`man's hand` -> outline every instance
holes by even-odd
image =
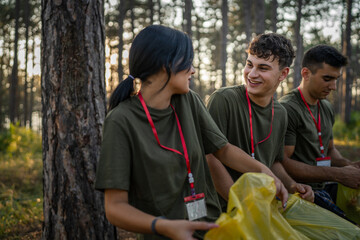
[[[300,195],[301,198],[311,202],[314,202],[314,193],[311,187],[311,186],[304,184],[297,183],[291,186],[291,192],[293,193],[297,192],[301,194]]]
[[[355,167],[355,166],[354,166],[351,165],[340,168],[339,168],[341,172],[338,174],[337,178],[337,182],[339,182],[344,185],[348,187],[356,189],[360,188],[360,168]]]
[[[360,168],[360,161],[356,161],[358,162],[353,162],[349,165],[352,166],[353,166],[357,168]]]

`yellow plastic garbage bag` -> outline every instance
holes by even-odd
[[[277,200],[275,199],[276,189],[273,178],[267,175],[258,173],[244,173],[230,189],[227,213],[223,213],[216,222],[220,228],[211,229],[205,236],[205,240],[229,240],[236,239],[259,240],[263,239],[270,240],[279,240],[283,239],[290,240],[305,240],[309,238],[292,228],[282,215],[278,209]]]
[[[345,213],[348,218],[353,221],[360,225],[360,189],[355,189],[349,188],[338,183],[337,199],[336,203]]]
[[[293,194],[289,198],[286,210],[280,210],[287,221],[293,228],[305,235],[312,240],[351,240],[360,239],[360,228],[346,220],[323,208],[305,200],[300,198],[297,194]]]

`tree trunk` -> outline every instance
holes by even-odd
[[[243,0],[243,10],[244,22],[246,38],[246,42],[247,44],[250,43],[251,39],[251,0]]]
[[[200,46],[201,38],[201,32],[202,24],[203,22],[201,21],[199,16],[197,16],[196,21],[196,31],[195,35],[197,43],[196,47],[198,48],[194,51],[196,52],[195,56],[197,56],[197,69],[196,71],[197,75],[196,79],[197,79],[198,84],[193,84],[197,86],[197,91],[202,99],[204,99],[205,95],[204,93],[203,86],[201,79],[201,63],[202,63]]]
[[[21,0],[16,0],[15,5],[15,27],[14,32],[15,30],[14,49],[14,57],[12,71],[11,75],[10,90],[10,95],[9,97],[10,101],[9,108],[9,112],[10,122],[14,124],[18,119],[19,96],[18,91],[18,44],[19,32],[18,34],[19,28],[19,7],[20,9],[19,2]]]
[[[157,1],[158,5],[158,20],[159,24],[162,24],[161,13],[161,8],[162,4],[161,6],[161,0],[159,0]]]
[[[183,30],[188,34],[191,39],[192,37],[192,11],[193,5],[192,0],[185,0],[185,7],[183,21]],[[195,85],[195,84],[193,80],[194,79],[192,76],[192,80],[190,83],[190,89],[194,89]]]
[[[148,6],[150,14],[149,18],[150,20],[150,25],[153,25],[154,19],[154,5],[153,0],[148,0]]]
[[[227,45],[228,25],[228,1],[226,0],[222,0],[222,5],[221,9],[222,13],[222,25],[221,44],[221,61],[220,65],[222,73],[222,87],[225,87],[226,85],[226,72],[227,52]]]
[[[255,3],[256,4],[255,7],[254,5],[256,14],[254,14],[255,18],[256,28],[255,27],[255,32],[257,35],[260,34],[264,33],[265,29],[265,1],[263,0],[256,0]]]
[[[277,31],[277,14],[278,16],[277,10],[278,6],[278,2],[277,0],[273,0],[271,1],[272,7],[271,24],[272,32],[276,33]]]
[[[0,57],[0,132],[2,131],[4,126],[5,120],[5,109],[3,109],[3,104],[4,98],[3,100],[4,93],[3,95],[4,75],[3,67],[4,63],[4,55],[3,53]]]
[[[103,194],[94,190],[95,173],[100,151],[101,137],[101,132],[106,112],[104,68],[105,58],[104,45],[105,39],[104,24],[104,2],[100,0],[89,0],[85,1],[71,0],[42,0],[42,74],[41,79],[43,115],[43,169],[44,207],[44,219],[42,239],[115,239],[114,227],[109,224],[104,213]]]
[[[357,111],[359,110],[359,80],[360,76],[359,71],[360,70],[359,55],[360,51],[359,42],[356,47],[355,62],[355,75],[353,79],[354,79],[355,83],[354,90],[355,88],[354,106],[354,110]]]
[[[118,76],[119,84],[123,79],[124,71],[122,63],[123,57],[122,57],[124,42],[123,35],[124,29],[123,25],[126,13],[125,0],[120,0],[120,2],[118,6],[118,10],[119,14],[118,19],[119,30],[118,35],[119,39],[118,50]]]
[[[343,88],[342,115],[342,119],[345,123],[349,123],[350,121],[351,109],[351,92],[352,84],[351,63],[351,49],[352,51],[351,42],[351,33],[352,11],[352,5],[353,1],[351,0],[347,0],[347,12],[346,25],[345,38],[343,52],[344,55],[348,57],[349,63],[346,67],[345,71],[343,71],[343,78],[345,85]]]
[[[135,21],[134,6],[134,2],[133,0],[129,0],[128,3],[129,8],[130,12],[130,18],[131,26],[131,30],[133,38],[135,37]]]
[[[183,29],[190,37],[191,39],[192,35],[192,19],[191,21],[192,13],[192,0],[185,0],[185,4],[184,19],[184,29]]]
[[[342,75],[337,82],[336,85],[337,92],[336,90],[337,97],[335,99],[335,113],[340,115],[341,118],[342,110],[343,90],[344,80]],[[342,6],[341,19],[341,48],[344,52],[345,33],[346,26],[346,22],[344,21],[344,17],[346,13],[346,0],[342,0],[341,2]]]
[[[29,29],[29,5],[28,1],[24,1],[24,12],[25,30],[26,28],[25,35],[25,68],[24,87],[24,96],[23,107],[24,117],[23,126],[26,127],[29,119],[28,112],[29,114],[28,107],[28,66],[27,68],[28,62],[28,49]]]
[[[31,79],[30,88],[30,96],[29,113],[29,124],[30,130],[32,127],[32,117],[34,102],[34,83],[35,79],[34,72]],[[35,36],[33,37],[32,54],[32,70],[34,70],[35,66]]]
[[[302,8],[302,4],[303,4],[302,0],[298,0],[297,3],[297,9],[295,27],[295,35],[294,33],[296,45],[296,54],[294,64],[294,77],[293,88],[294,88],[298,87],[301,81],[301,63],[303,55],[303,41],[302,36],[300,32],[301,28]]]

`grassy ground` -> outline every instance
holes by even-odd
[[[42,210],[43,203],[42,186],[42,169],[41,140],[40,136],[26,130],[19,128],[14,128],[5,136],[0,134],[0,239],[14,240],[19,239],[23,239],[28,240],[41,238],[41,230],[43,221]],[[354,142],[346,142],[337,140],[335,142],[338,149],[345,157],[355,161],[360,161],[360,143]],[[125,240],[134,240],[135,235],[126,231],[118,230],[118,239]]]
[[[0,239],[40,239],[42,220],[42,175],[41,140],[39,136],[29,130],[13,127],[8,132],[4,133],[0,136],[0,231]]]

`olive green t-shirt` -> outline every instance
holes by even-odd
[[[282,97],[279,101],[287,110],[289,123],[285,137],[285,145],[291,146],[295,146],[295,150],[291,158],[295,160],[303,162],[307,164],[317,166],[316,158],[321,157],[320,145],[317,130],[314,121],[302,99],[298,89],[294,89],[286,95]],[[333,136],[332,131],[332,127],[334,123],[334,111],[329,101],[324,99],[320,100],[321,132],[325,156],[327,156],[329,143]],[[308,104],[314,117],[318,122],[318,106]],[[322,189],[324,185],[323,183],[309,183],[315,189]]]
[[[213,118],[230,143],[240,148],[251,156],[251,142],[249,114],[248,104],[244,85],[236,86],[222,88],[216,91],[211,95],[207,106],[210,113]],[[271,167],[275,161],[282,161],[283,157],[283,147],[284,139],[287,123],[287,116],[286,111],[275,99],[274,104],[274,115],[271,134],[269,138],[255,147],[255,158],[266,166]],[[250,100],[251,102],[253,130],[254,143],[256,144],[266,138],[270,133],[272,114],[272,102],[264,108],[260,106]],[[241,173],[227,167],[227,169],[235,182],[241,175]]]
[[[143,108],[137,96],[133,96],[122,102],[106,116],[103,132],[103,139],[96,181],[96,189],[119,189],[128,191],[130,204],[144,212],[157,216],[164,216],[169,219],[188,219],[187,213],[183,198],[190,195],[186,163],[184,157],[178,154],[160,147],[156,140]],[[208,216],[199,220],[215,221],[221,212],[217,196],[206,161],[205,154],[214,152],[227,144],[227,140],[215,124],[201,100],[194,92],[190,91],[187,95],[174,95],[171,100],[179,119],[185,140],[190,161],[191,170],[193,174],[196,193],[205,193],[207,212]],[[159,110],[148,107],[150,113],[159,137],[160,143],[165,146],[183,152],[182,146],[174,112],[170,106],[166,109]],[[149,239],[159,239],[159,236],[151,235],[141,235],[140,238]]]

